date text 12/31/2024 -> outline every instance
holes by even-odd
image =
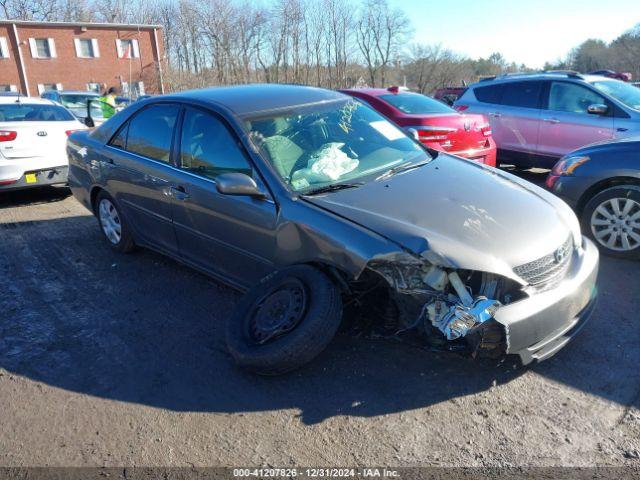
[[[306,468],[302,469],[292,468],[235,468],[232,475],[236,478],[302,478],[345,478],[349,477],[376,478],[398,478],[400,473],[396,470],[384,468]]]

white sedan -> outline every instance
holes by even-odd
[[[65,108],[49,100],[12,96],[10,97],[0,97],[0,191],[13,190],[46,185],[63,184],[67,182],[68,162],[66,151],[67,136],[74,131],[87,128]]]

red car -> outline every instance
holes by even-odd
[[[396,87],[385,89],[346,89],[341,92],[360,99],[401,127],[410,132],[427,147],[477,161],[492,166],[496,166],[496,145],[493,139],[489,121],[484,115],[461,113],[432,98]]]

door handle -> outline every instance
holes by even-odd
[[[180,186],[171,186],[169,190],[171,196],[177,200],[183,201],[189,198],[190,198],[190,196],[186,191],[185,187],[178,185]]]
[[[498,112],[491,112],[487,114],[490,116],[496,118],[498,118],[502,116],[502,114]]]
[[[553,124],[557,124],[561,121],[556,118],[546,118],[542,121]]]

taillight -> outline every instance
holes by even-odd
[[[449,140],[449,134],[456,132],[456,128],[431,126],[419,126],[417,127],[413,127],[408,129],[415,139],[421,142],[441,142]]]
[[[80,130],[76,129],[73,129],[75,130],[66,130],[65,132],[67,136],[69,136],[73,133]]]
[[[0,142],[4,142],[11,141],[15,140],[17,136],[17,132],[15,131],[0,130]]]
[[[469,107],[468,105],[464,105],[458,104],[453,106],[454,109],[460,112],[466,111]]]

